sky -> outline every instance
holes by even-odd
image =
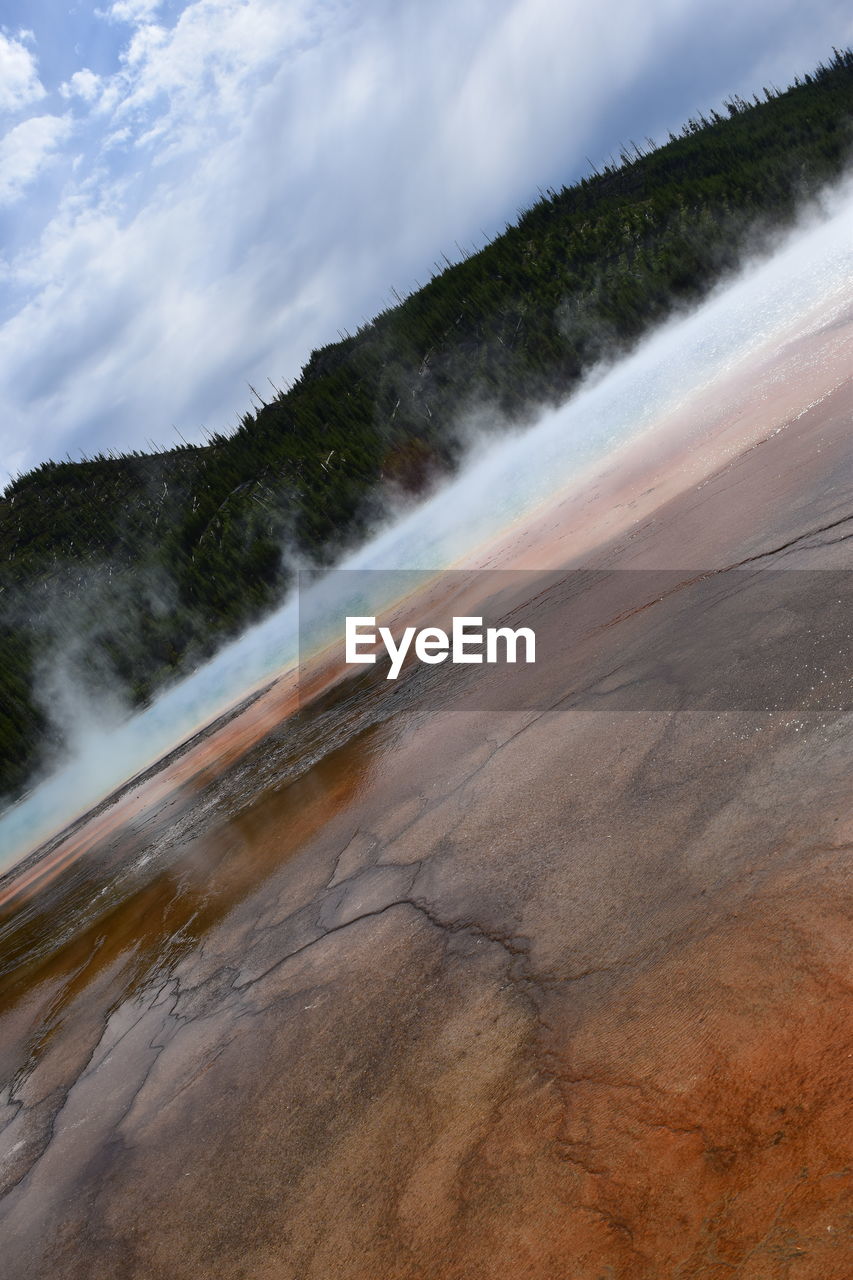
[[[770,84],[783,86],[853,38],[853,10],[839,0],[606,0],[214,0],[0,1],[0,482],[49,458],[167,445],[233,429],[252,401],[248,382],[261,390],[295,377],[313,349],[352,330],[431,274],[442,253],[453,259],[494,237],[544,190],[572,182],[631,140],[663,139],[690,115]]]

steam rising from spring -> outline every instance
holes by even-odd
[[[850,288],[853,263],[853,194],[849,188],[835,194],[768,258],[747,268],[694,312],[668,322],[625,359],[596,371],[562,408],[544,413],[533,427],[516,435],[475,444],[458,475],[424,503],[394,518],[339,565],[343,568],[441,570],[466,559],[477,564],[477,549],[571,485],[591,466],[602,462],[617,449],[652,430],[661,417],[717,381],[767,344],[779,344],[803,329],[810,311],[837,298],[839,309]],[[165,691],[150,707],[109,728],[86,728],[70,761],[0,816],[0,872],[247,695],[296,663],[298,636],[296,601],[292,598],[184,680]]]

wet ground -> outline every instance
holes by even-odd
[[[55,875],[7,880],[0,929],[0,1079],[5,1082],[0,1137],[4,1274],[12,1277],[343,1280],[658,1280],[846,1280],[853,1272],[851,857],[853,838],[850,654],[845,575],[853,566],[853,399],[838,374],[849,354],[850,321],[803,344],[799,381],[790,377],[790,351],[769,360],[766,397],[735,388],[707,407],[702,449],[660,451],[652,477],[638,464],[516,532],[492,562],[567,568],[645,569],[615,598],[609,574],[585,583],[593,619],[522,695],[508,696],[497,667],[484,682],[359,680],[334,686],[295,719],[271,714],[272,693],[157,775],[144,802],[104,813],[50,850]],[[704,637],[706,656],[731,629],[733,587],[779,569],[797,570],[772,606],[761,642],[746,628],[737,696],[719,697],[713,683],[679,701],[678,657]],[[769,700],[764,657],[780,649],[820,658],[814,689],[796,662]],[[658,569],[680,571],[667,593],[648,589]],[[539,610],[544,635],[566,615]],[[529,608],[534,574],[516,588]]]

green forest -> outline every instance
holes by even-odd
[[[295,561],[325,566],[366,534],[392,492],[423,493],[458,464],[461,448],[456,427],[466,407],[486,407],[496,430],[525,423],[540,407],[562,402],[599,358],[626,350],[677,307],[693,303],[794,219],[803,202],[844,171],[853,146],[853,53],[846,49],[783,91],[767,87],[748,102],[738,97],[688,123],[663,145],[626,146],[615,162],[558,191],[549,191],[485,248],[439,270],[427,284],[343,339],[314,352],[294,385],[259,396],[233,435],[216,434],[207,445],[44,464],[10,484],[0,500],[0,792],[7,800],[22,792],[34,771],[61,757],[59,732],[37,696],[46,668],[62,654],[75,681],[120,688],[138,706],[281,600]]]

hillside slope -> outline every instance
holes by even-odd
[[[561,401],[602,354],[626,349],[676,307],[697,301],[768,234],[790,222],[801,202],[843,171],[853,140],[853,54],[846,50],[789,89],[688,122],[680,136],[646,153],[634,148],[603,172],[544,197],[484,250],[440,271],[427,285],[347,339],[314,352],[296,384],[244,418],[238,432],[201,447],[44,465],[11,484],[0,501],[0,792],[12,797],[62,743],[44,703],[61,695],[61,681],[117,685],[137,704],[268,608],[284,591],[294,558],[325,562],[364,533],[390,486],[419,493],[458,459],[457,422],[467,408],[487,406],[494,424],[519,422],[543,404]]]

